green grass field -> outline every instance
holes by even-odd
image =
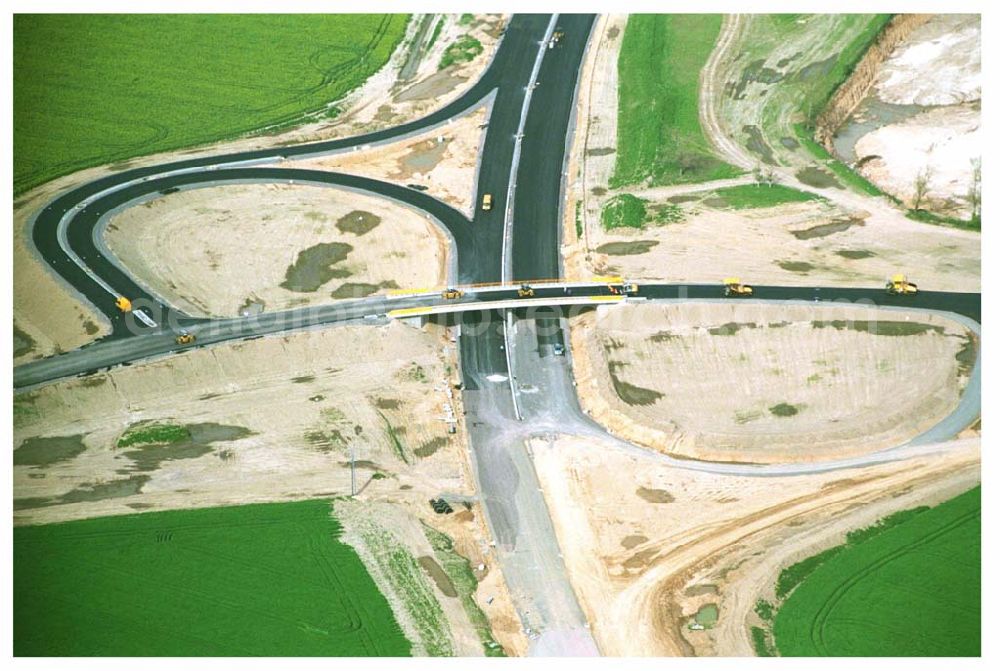
[[[981,489],[977,488],[933,508],[918,510],[883,528],[871,528],[853,536],[842,550],[833,553],[804,577],[777,611],[773,630],[776,647],[782,656],[979,656],[981,648]]]
[[[133,157],[225,139],[273,125],[286,126],[340,98],[384,65],[402,38],[409,18],[405,15],[15,15],[14,22],[14,189],[17,194],[48,180],[87,167],[123,161]]]
[[[713,195],[726,201],[728,207],[735,209],[751,209],[771,207],[787,203],[823,200],[822,197],[778,184],[768,185],[751,184],[753,185],[740,185],[716,190]]]
[[[328,501],[309,501],[141,514],[14,529],[14,654],[18,656],[407,656],[412,649],[394,620],[392,612],[352,548],[336,540],[340,532]]]
[[[618,61],[619,83],[618,150],[611,186],[618,187],[650,180],[653,185],[660,185],[697,182],[739,175],[740,171],[716,158],[702,131],[698,115],[699,74],[713,48],[721,26],[722,15],[675,14],[653,15],[631,15],[628,21]]]

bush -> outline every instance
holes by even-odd
[[[620,194],[610,199],[604,206],[601,213],[601,221],[605,230],[624,227],[641,229],[646,219],[646,201],[630,194]]]

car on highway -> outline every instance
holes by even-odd
[[[483,211],[490,211],[492,208],[493,199],[492,194],[486,193],[483,197],[481,207]]]

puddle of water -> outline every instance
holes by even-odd
[[[14,450],[13,465],[38,466],[42,467],[72,459],[86,450],[83,440],[83,434],[67,436],[41,437],[28,438]]]
[[[347,277],[352,273],[346,269],[333,267],[344,260],[354,248],[349,244],[337,242],[330,243],[321,243],[300,252],[294,264],[288,267],[286,271],[286,279],[282,282],[281,287],[296,292],[314,292],[331,279]]]
[[[884,126],[902,122],[919,114],[928,108],[917,105],[901,105],[886,103],[871,93],[837,132],[833,139],[834,153],[840,160],[851,166],[861,158],[855,154],[855,145],[863,136]]]

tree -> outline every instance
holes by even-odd
[[[929,165],[925,165],[925,167],[917,173],[914,182],[913,210],[920,210],[928,191],[929,183],[933,175],[933,170]]]
[[[981,219],[981,156],[971,160],[972,170],[972,181],[966,197],[969,203],[971,211],[970,219],[972,223],[979,224]]]

